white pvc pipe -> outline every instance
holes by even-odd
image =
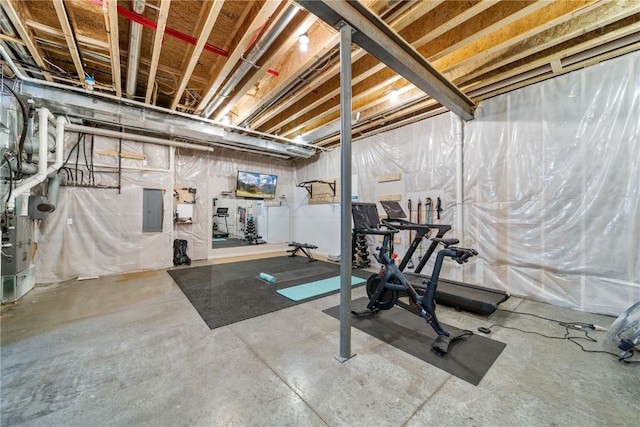
[[[55,161],[47,170],[47,175],[60,169],[63,163],[64,140],[65,130],[64,126],[66,122],[66,120],[63,116],[59,116],[56,120],[56,156]]]
[[[123,139],[141,142],[175,147],[201,151],[206,151],[210,152],[215,151],[213,147],[180,142],[142,135],[130,134],[123,132],[108,130],[73,124],[69,124],[65,126],[67,131],[73,131],[96,135]]]
[[[456,236],[464,247],[464,230],[463,207],[463,141],[464,137],[463,128],[463,122],[461,118],[454,114],[456,158]],[[457,270],[457,280],[463,282],[464,280],[464,270],[460,264]]]
[[[39,128],[38,132],[39,140],[38,171],[36,175],[27,179],[20,185],[13,189],[12,193],[7,203],[7,209],[12,212],[15,208],[15,201],[16,197],[36,186],[44,181],[47,177],[47,165],[48,149],[47,145],[48,133],[48,122],[50,114],[49,110],[43,107],[38,110],[39,120]],[[21,153],[16,154],[21,156]]]

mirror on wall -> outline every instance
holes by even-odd
[[[285,203],[251,199],[238,199],[229,197],[219,198],[211,198],[212,207],[211,232],[212,249],[219,249],[252,245],[288,242],[290,233],[289,206]]]

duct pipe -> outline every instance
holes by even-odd
[[[67,124],[66,130],[108,137],[123,139],[140,142],[161,145],[170,146],[195,150],[212,152],[215,149],[212,147],[180,142],[142,135],[130,134],[123,132],[109,130],[74,124]]]
[[[48,173],[48,181],[47,194],[46,194],[50,208],[47,212],[52,212],[56,210],[59,190],[61,183],[61,178],[58,172],[63,164],[64,138],[65,132],[64,126],[66,121],[64,117],[60,116],[56,120],[56,142],[55,151],[56,155],[54,163],[48,167],[47,171]]]
[[[127,98],[134,98],[136,93],[138,69],[142,38],[142,25],[131,20],[130,27],[130,32],[129,47],[127,65],[126,94]],[[143,0],[135,0],[133,6],[134,10],[137,14],[141,14],[144,12],[145,4]]]
[[[61,178],[57,170],[48,175],[48,181],[47,194],[46,194],[50,208],[46,211],[51,212],[55,211],[57,204],[59,191],[61,183]]]
[[[464,247],[464,230],[463,207],[463,150],[464,128],[464,124],[461,118],[457,115],[453,115],[455,134],[456,160],[456,236]],[[462,282],[464,279],[464,272],[462,265],[458,265],[457,272],[457,280]]]
[[[7,209],[12,212],[15,208],[15,201],[16,197],[36,186],[44,181],[47,177],[47,161],[48,153],[47,148],[48,132],[48,121],[50,113],[48,109],[43,107],[38,110],[39,120],[39,132],[38,130],[39,140],[38,167],[37,174],[24,181],[21,185],[17,186],[12,192],[7,204]],[[21,153],[16,154],[21,156]]]
[[[290,4],[280,20],[276,22],[262,41],[256,43],[252,50],[242,62],[216,97],[208,105],[200,115],[206,118],[210,117],[213,113],[232,92],[249,71],[261,57],[291,21],[299,10],[298,5]]]
[[[64,145],[64,140],[65,130],[64,128],[66,121],[65,117],[59,116],[56,120],[56,146],[55,150],[56,155],[54,163],[47,169],[47,174],[50,174],[60,169],[63,163]]]

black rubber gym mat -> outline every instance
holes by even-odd
[[[294,257],[284,256],[240,262],[175,269],[167,271],[211,330],[216,328],[299,304],[308,300],[296,302],[279,295],[276,291],[279,289],[340,275],[340,265],[319,261],[311,262],[305,257]],[[258,278],[261,272],[274,276],[279,280],[275,283],[268,283]],[[369,276],[370,272],[353,270],[352,275],[365,278]]]
[[[474,335],[453,341],[449,347],[449,352],[442,357],[432,349],[432,344],[437,335],[424,319],[404,309],[396,307],[389,310],[380,312],[374,316],[357,318],[352,318],[352,326],[449,373],[474,385],[478,385],[507,344],[478,335]],[[352,302],[353,311],[364,310],[368,302],[368,298],[360,298]],[[323,311],[339,320],[339,305]],[[451,330],[456,328],[442,323],[444,329]]]

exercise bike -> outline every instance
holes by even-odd
[[[464,330],[447,331],[440,324],[436,316],[434,299],[440,272],[444,259],[448,257],[461,264],[479,253],[473,249],[462,248],[451,246],[460,242],[456,239],[446,239],[435,237],[430,240],[445,247],[438,252],[432,274],[425,287],[417,287],[408,282],[400,269],[394,264],[392,244],[393,237],[399,230],[383,220],[381,225],[387,229],[363,227],[359,228],[359,233],[383,236],[382,246],[375,248],[379,252],[373,255],[381,265],[379,273],[370,276],[366,283],[366,289],[369,300],[367,311],[359,312],[352,312],[356,317],[372,315],[382,310],[388,310],[397,305],[423,317],[438,335],[432,346],[441,356],[447,354],[450,343],[454,340],[474,334],[470,331]],[[409,299],[409,304],[399,301],[399,295],[407,295]]]

